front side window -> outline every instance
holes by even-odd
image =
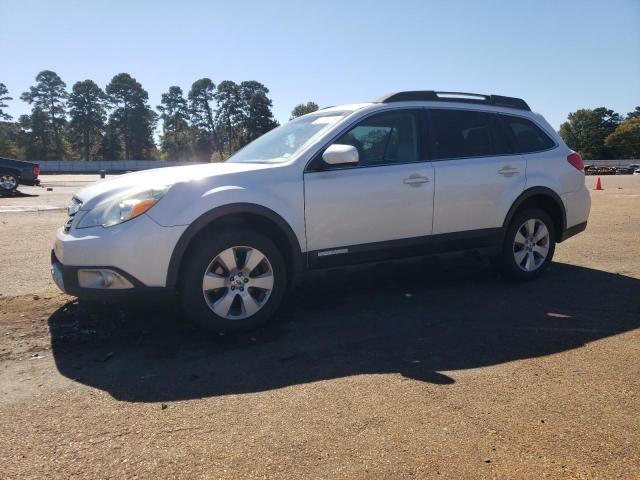
[[[338,111],[306,115],[285,124],[261,136],[243,148],[226,160],[230,163],[281,163],[287,161],[307,147],[350,112]]]
[[[394,111],[375,115],[364,120],[334,142],[336,144],[344,144],[356,147],[359,154],[359,166],[368,166],[414,162],[418,160],[417,147],[417,132],[415,116],[410,112],[398,112]]]
[[[433,159],[448,159],[494,155],[497,151],[494,147],[494,138],[499,132],[494,131],[494,118],[492,114],[484,112],[447,109],[432,109],[431,114],[431,126],[433,138]],[[507,145],[502,145],[500,149],[506,149]]]
[[[547,150],[555,146],[554,141],[536,125],[529,120],[519,117],[507,115],[499,115],[502,120],[513,135],[517,147],[518,153],[529,153]]]

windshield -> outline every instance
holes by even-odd
[[[344,117],[348,112],[340,111],[329,112],[306,115],[289,122],[263,135],[247,145],[229,158],[226,162],[235,163],[284,163],[297,154]]]

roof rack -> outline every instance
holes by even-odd
[[[425,101],[456,102],[482,104],[487,104],[496,106],[512,108],[530,111],[531,109],[524,100],[519,98],[496,95],[489,95],[459,92],[444,92],[431,90],[429,91],[407,91],[391,93],[378,98],[375,102],[380,103],[387,103],[407,101]]]

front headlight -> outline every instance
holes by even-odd
[[[134,218],[146,212],[157,203],[168,191],[172,185],[165,185],[153,188],[133,191],[129,190],[122,193],[99,204],[87,213],[80,221],[77,228],[84,228],[98,226],[108,227],[113,226]]]

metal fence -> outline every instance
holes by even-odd
[[[115,173],[119,172],[136,171],[148,169],[197,164],[196,162],[163,161],[149,160],[128,160],[106,161],[56,161],[49,160],[45,161],[38,161],[42,173],[96,173],[102,170]]]

